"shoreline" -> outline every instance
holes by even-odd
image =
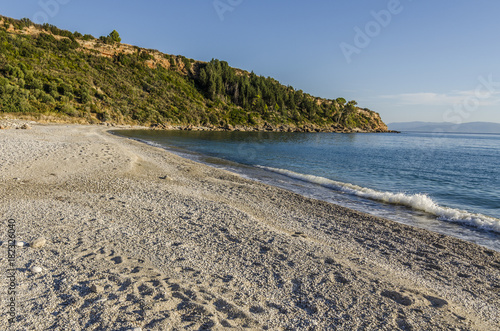
[[[252,126],[230,125],[218,126],[174,125],[165,125],[153,124],[148,128],[152,130],[181,131],[221,131],[240,132],[238,131],[247,132],[273,132],[306,133],[401,133],[400,131],[379,129],[375,130],[366,130],[359,128],[349,128],[338,125],[333,125],[325,127],[323,126],[317,126],[313,124],[307,124],[296,126],[292,126],[287,124],[279,125],[273,125],[266,123],[262,125]]]
[[[42,249],[18,248],[17,269],[19,301],[17,328],[81,327],[88,326],[114,329],[140,327],[144,330],[185,327],[189,329],[234,327],[255,329],[304,328],[342,328],[437,329],[446,328],[471,329],[494,329],[500,327],[498,288],[500,281],[500,253],[464,241],[379,218],[246,179],[226,171],[209,167],[177,156],[162,149],[110,134],[104,126],[34,125],[32,130],[0,130],[2,167],[0,182],[2,223],[5,230],[8,218],[16,220],[18,240],[29,242],[42,236],[48,241]],[[36,275],[29,270],[38,265],[44,270]],[[3,248],[7,248],[4,230],[1,238]],[[7,329],[7,318],[2,318],[1,327]],[[2,269],[6,270],[6,259],[2,257]],[[0,315],[7,316],[4,308]]]
[[[14,129],[19,128],[23,123],[32,124],[59,125],[95,125],[111,127],[115,127],[123,129],[131,129],[138,128],[146,130],[167,131],[212,131],[219,132],[223,131],[236,132],[277,132],[300,133],[396,133],[400,135],[401,131],[392,130],[380,128],[374,129],[363,129],[358,127],[352,128],[334,124],[327,126],[320,126],[311,123],[298,125],[282,124],[273,125],[266,122],[265,123],[252,126],[236,125],[227,124],[223,126],[207,125],[206,126],[189,124],[185,125],[155,124],[150,124],[149,126],[139,125],[122,124],[110,122],[101,122],[97,124],[88,123],[84,121],[80,122],[78,118],[73,118],[74,122],[67,118],[56,118],[52,116],[48,116],[40,115],[41,119],[36,116],[16,117],[8,116],[0,117],[0,129]]]

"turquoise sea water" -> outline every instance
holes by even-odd
[[[121,135],[164,147],[183,156],[239,173],[250,178],[288,189],[313,198],[324,200],[408,224],[461,238],[500,251],[500,135],[472,134],[446,134],[424,133],[378,134],[291,133],[152,131],[119,131]]]

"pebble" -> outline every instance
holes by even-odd
[[[31,271],[36,274],[39,273],[43,272],[42,271],[42,268],[37,266],[35,266],[31,268]]]
[[[24,124],[19,128],[26,130],[32,129],[31,126],[26,123]]]
[[[24,247],[25,245],[25,243],[21,241],[16,241],[15,244],[15,246],[20,247]]]
[[[126,331],[142,331],[142,328],[138,327],[136,328],[129,329]]]
[[[93,284],[90,288],[91,291],[95,293],[100,293],[104,291],[104,288],[103,287],[99,285]]]
[[[39,237],[32,242],[30,246],[33,248],[39,248],[43,247],[46,243],[46,239],[42,237]]]

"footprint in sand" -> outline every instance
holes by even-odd
[[[397,303],[405,306],[409,306],[413,304],[413,300],[409,297],[405,296],[401,293],[396,291],[392,291],[386,290],[381,292],[381,295],[390,299],[391,299]]]
[[[71,269],[75,270],[68,286],[59,288],[60,311],[57,320],[51,328],[63,330],[76,311],[85,320],[85,329],[127,329],[135,327],[157,330],[177,328],[198,330],[227,327],[237,327],[258,328],[259,324],[249,315],[260,314],[264,311],[260,306],[241,308],[228,300],[210,292],[194,280],[199,276],[199,272],[190,268],[183,268],[180,272],[186,279],[169,278],[147,261],[130,257],[120,253],[112,244],[96,249],[83,248],[80,241],[75,249],[79,252],[73,260]],[[220,276],[220,281],[227,284],[233,280],[233,275]]]
[[[441,308],[449,304],[448,303],[446,300],[442,299],[432,296],[424,296],[424,298],[428,300],[434,308]]]
[[[292,237],[301,238],[306,238],[307,236],[302,232],[294,232],[296,233],[292,234]]]

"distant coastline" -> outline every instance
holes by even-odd
[[[448,133],[456,133],[479,134],[500,134],[500,123],[488,122],[473,122],[458,124],[447,122],[425,122],[415,121],[413,122],[401,122],[389,123],[388,126],[389,130],[417,132],[425,132]]]

